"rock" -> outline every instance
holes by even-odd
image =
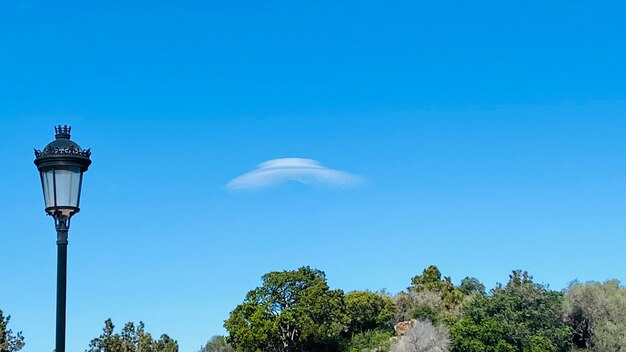
[[[396,336],[404,336],[417,321],[416,319],[412,319],[408,321],[403,321],[398,323],[394,325],[394,329],[396,334]]]

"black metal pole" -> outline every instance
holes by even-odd
[[[66,309],[66,291],[67,255],[68,233],[69,226],[66,221],[58,220],[57,223],[57,279],[56,314],[56,343],[55,352],[65,352]]]

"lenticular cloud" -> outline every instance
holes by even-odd
[[[346,172],[325,167],[315,160],[299,158],[282,158],[267,161],[260,164],[258,168],[254,170],[239,176],[230,181],[226,186],[230,189],[256,189],[280,185],[289,181],[295,181],[307,185],[324,185],[344,187],[349,187],[357,185],[361,182],[360,177]]]

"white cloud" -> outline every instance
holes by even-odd
[[[282,158],[266,161],[260,164],[258,168],[254,170],[239,176],[231,180],[226,186],[230,189],[256,189],[274,186],[290,181],[296,181],[308,185],[326,185],[344,187],[356,186],[362,182],[360,177],[347,172],[328,168],[322,165],[317,160],[298,158]]]

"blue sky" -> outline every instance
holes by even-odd
[[[625,279],[626,219],[626,27],[624,2],[442,2],[227,2],[51,2],[6,0],[0,3],[0,121],[3,174],[0,184],[0,250],[5,268],[0,293],[0,308],[13,316],[11,326],[27,336],[26,352],[51,351],[54,345],[55,241],[52,220],[46,217],[32,150],[52,140],[54,124],[72,124],[74,141],[92,149],[93,164],[85,177],[81,213],[71,222],[68,273],[68,351],[83,351],[110,316],[120,328],[126,321],[144,321],[152,334],[166,332],[178,340],[182,351],[194,351],[214,334],[223,334],[222,322],[265,272],[309,265],[325,271],[332,288],[403,290],[424,267],[435,263],[456,282],[471,274],[491,287],[514,269],[527,269],[538,280],[560,290],[571,280]],[[286,157],[311,159],[362,178],[363,182],[350,188],[292,183],[252,190],[230,190],[227,183],[269,160]]]

